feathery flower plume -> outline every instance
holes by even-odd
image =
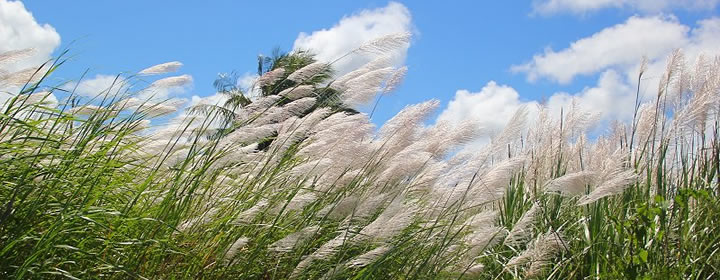
[[[272,106],[277,104],[282,97],[277,95],[268,96],[259,98],[253,102],[244,107],[248,114],[255,114],[260,113],[266,109],[270,108]]]
[[[41,80],[49,69],[49,65],[45,65],[45,66],[41,68],[33,67],[18,71],[10,73],[4,74],[0,72],[0,85],[13,86],[20,86],[24,85],[28,83],[35,83]]]
[[[249,126],[241,127],[226,136],[225,139],[230,142],[235,143],[249,143],[257,141],[271,136],[275,134],[279,128],[280,124],[266,124],[268,125],[256,126]]]
[[[504,194],[505,190],[511,179],[515,174],[525,163],[525,158],[521,157],[516,157],[504,161],[493,168],[482,176],[478,176],[471,189],[468,194],[469,199],[467,203],[471,203],[474,205],[480,205],[500,199]],[[471,173],[467,173],[462,177],[472,177]]]
[[[162,104],[160,104],[149,108],[148,112],[148,116],[152,117],[156,117],[170,114],[176,112],[177,108],[173,106]]]
[[[320,73],[324,71],[329,67],[327,63],[321,62],[315,62],[305,66],[299,69],[288,75],[287,79],[295,82],[300,83],[304,82],[310,79]]]
[[[375,242],[381,242],[393,237],[394,236],[399,233],[412,223],[415,216],[420,210],[412,203],[404,204],[405,206],[400,202],[393,202],[398,204],[394,207],[392,205],[382,213],[372,222],[363,228],[353,240],[356,241],[371,240]]]
[[[319,248],[314,252],[300,261],[291,274],[290,279],[297,279],[300,273],[313,262],[318,259],[321,259],[329,257],[335,254],[339,248],[341,248],[345,243],[350,241],[350,231],[345,231],[333,239],[325,243]]]
[[[99,111],[103,108],[93,105],[84,105],[82,106],[74,107],[67,111],[69,113],[73,115],[91,115],[98,111]]]
[[[23,101],[27,104],[41,104],[50,105],[57,104],[57,99],[52,92],[45,91],[40,92],[36,92],[31,94],[24,94],[19,96],[18,99],[19,102]]]
[[[299,86],[286,89],[280,92],[279,95],[291,100],[295,100],[306,97],[311,97],[315,95],[313,91],[314,91],[314,87],[311,85],[303,85]]]
[[[147,129],[150,127],[151,120],[145,119],[141,120],[139,120],[133,123],[132,126],[132,131],[136,132],[139,131]]]
[[[361,268],[366,266],[370,264],[383,256],[393,248],[390,246],[380,246],[361,255],[354,258],[346,263],[346,266],[352,268]]]
[[[299,231],[292,233],[281,239],[271,244],[268,249],[275,252],[288,252],[292,250],[297,244],[305,241],[310,238],[318,232],[320,228],[319,226],[310,226],[304,228]]]
[[[416,126],[425,119],[439,106],[440,102],[436,98],[425,102],[413,105],[408,105],[389,120],[380,128],[379,134],[381,138],[386,140],[392,138],[396,134],[402,134],[402,131]]]
[[[289,103],[281,107],[273,107],[267,112],[263,114],[252,123],[254,125],[261,125],[273,123],[278,123],[286,120],[294,116],[299,116],[303,114],[313,107],[316,103],[316,98],[310,97],[305,97],[307,98],[302,98]]]
[[[470,142],[476,139],[481,135],[479,125],[474,121],[464,121],[459,124],[453,125],[449,121],[441,120],[430,128],[425,130],[423,134],[417,142],[413,144],[423,146],[423,149],[431,153],[437,158],[443,158],[447,152],[456,147]]]
[[[12,50],[0,53],[0,65],[7,64],[11,64],[27,58],[33,55],[36,51],[34,48],[28,48],[24,49]]]
[[[413,150],[403,150],[395,155],[390,161],[391,162],[378,177],[377,181],[381,183],[388,183],[403,179],[406,177],[416,175],[428,162],[432,158],[432,154],[428,152]]]
[[[514,245],[524,241],[532,235],[533,225],[538,214],[540,214],[539,208],[540,206],[535,202],[530,209],[514,224],[512,229],[505,239],[504,244],[510,245]]]
[[[372,216],[386,203],[388,199],[386,195],[381,194],[369,197],[363,200],[358,204],[352,204],[352,206],[358,206],[353,209],[349,209],[355,212],[352,213],[352,218],[355,220],[364,220]]]
[[[185,74],[185,75],[169,77],[158,80],[152,83],[149,87],[152,88],[166,88],[181,87],[190,84],[193,80],[192,76]]]
[[[363,75],[371,71],[389,67],[393,67],[393,57],[388,55],[383,55],[378,57],[359,68],[347,73],[340,77],[334,80],[331,84],[331,88],[341,91],[343,91],[347,88],[346,83],[351,80]]]
[[[273,84],[277,81],[283,78],[283,77],[285,73],[285,69],[281,67],[270,71],[269,71],[265,73],[256,80],[257,84],[261,87],[263,87],[268,86]]]
[[[236,225],[237,224],[244,223],[248,223],[254,219],[256,215],[260,213],[263,209],[269,205],[269,203],[266,199],[262,199],[246,210],[240,213],[235,220]]]
[[[383,88],[383,93],[386,94],[395,90],[403,81],[406,75],[408,70],[408,66],[404,66],[400,68],[396,70],[395,70],[387,81],[384,90]]]
[[[469,235],[464,238],[470,248],[466,254],[469,257],[473,258],[479,255],[483,252],[493,247],[501,242],[506,236],[507,232],[504,228],[495,226],[487,226],[476,229],[473,233]]]
[[[126,98],[116,101],[111,107],[118,110],[135,109],[136,109],[144,103],[142,100],[134,97],[128,97],[130,98]]]
[[[548,182],[545,187],[545,192],[557,192],[564,196],[572,197],[573,196],[584,195],[586,190],[586,186],[592,183],[597,177],[597,173],[592,171],[579,171],[581,172],[570,173],[554,179]]]
[[[294,196],[293,197],[287,204],[285,210],[300,210],[308,204],[314,201],[318,198],[316,194],[312,192],[308,191],[304,191],[306,192],[300,192]]]
[[[384,54],[394,51],[401,48],[407,47],[411,38],[412,34],[409,32],[400,32],[402,33],[397,33],[386,35],[370,41],[362,45],[354,51],[363,53]]]
[[[526,271],[526,277],[533,277],[550,264],[551,259],[555,257],[558,253],[562,251],[565,246],[562,236],[559,232],[547,232],[536,239],[525,251],[509,260],[505,267],[513,267],[530,263],[530,267]]]
[[[483,264],[476,264],[469,268],[465,273],[466,274],[470,276],[473,276],[477,275],[483,271],[485,267]]]
[[[590,193],[579,200],[578,203],[579,206],[585,205],[596,201],[600,199],[608,196],[622,193],[626,187],[633,184],[637,181],[638,177],[634,170],[627,170],[615,174],[608,180],[603,183]]]
[[[520,106],[515,113],[501,133],[492,139],[492,154],[496,154],[502,150],[505,149],[507,144],[515,140],[519,139],[522,133],[526,123],[528,114],[526,106]]]
[[[174,72],[180,69],[183,65],[181,62],[177,61],[171,61],[173,62],[169,62],[156,65],[147,68],[140,71],[138,74],[143,75],[151,75],[164,74]]]
[[[360,76],[346,82],[347,89],[342,94],[341,98],[345,104],[356,106],[364,104],[370,101],[378,92],[382,91],[381,86],[388,76],[392,74],[393,68],[389,67],[368,72]]]
[[[474,215],[467,219],[465,223],[468,227],[472,228],[485,227],[494,224],[495,220],[497,219],[498,211],[483,211]]]
[[[229,247],[224,256],[225,263],[229,263],[235,257],[238,252],[246,246],[249,241],[249,238],[245,237],[240,237]]]

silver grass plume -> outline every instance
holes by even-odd
[[[338,235],[338,236],[322,245],[318,249],[298,263],[298,264],[290,275],[290,279],[297,279],[300,273],[301,273],[311,264],[316,260],[326,258],[331,256],[335,254],[339,248],[341,248],[345,243],[350,241],[351,236],[349,231],[344,231]]]
[[[166,104],[153,104],[155,105],[151,105],[146,109],[142,107],[138,108],[139,111],[142,110],[141,112],[147,113],[149,117],[156,117],[166,115],[173,113],[177,111],[177,107],[175,106],[170,105]]]
[[[565,248],[565,243],[562,237],[562,234],[558,232],[547,232],[536,239],[525,251],[509,260],[505,266],[508,268],[530,263],[530,267],[525,272],[526,277],[533,277],[540,273],[544,268],[551,264],[550,261]]]
[[[464,273],[470,276],[475,276],[479,274],[483,271],[485,266],[482,264],[476,264],[467,269],[468,270]]]
[[[262,125],[274,123],[279,123],[284,121],[294,116],[300,116],[311,108],[316,104],[316,99],[312,97],[305,97],[307,98],[302,98],[289,103],[281,107],[274,107],[270,108],[267,112],[260,114],[260,116],[251,123],[254,125]]]
[[[254,219],[257,215],[258,214],[269,205],[269,203],[266,199],[262,199],[246,210],[238,214],[236,220],[235,218],[235,223],[238,224],[248,223]]]
[[[381,246],[367,252],[361,255],[354,258],[346,263],[346,266],[352,268],[361,268],[366,266],[372,263],[383,256],[393,247],[385,245],[386,246]]]
[[[391,92],[395,90],[403,81],[406,75],[408,70],[408,66],[403,66],[392,73],[390,77],[387,81],[382,93],[386,94]]]
[[[250,114],[257,114],[261,113],[265,110],[277,104],[282,97],[277,95],[270,95],[272,96],[261,97],[244,107],[245,110]]]
[[[494,211],[486,210],[472,216],[468,218],[465,224],[470,228],[474,228],[483,227],[494,224],[495,220],[497,219],[498,211]]]
[[[464,144],[466,144],[476,139],[481,135],[479,125],[473,121],[464,121],[459,124],[454,125],[448,121],[441,120],[431,127],[425,130],[419,140],[412,145],[419,145],[423,147],[423,149],[433,154],[437,158],[443,158],[449,150]]]
[[[382,242],[394,236],[399,233],[412,223],[415,216],[420,210],[412,201],[406,204],[399,202],[395,202],[382,213],[372,222],[363,228],[353,240],[356,241],[363,241],[367,240],[375,242]]]
[[[400,32],[402,33],[397,33],[386,35],[370,41],[362,45],[354,51],[357,52],[363,53],[384,54],[394,51],[401,48],[407,47],[411,38],[412,34],[409,32]]]
[[[149,87],[152,88],[166,88],[181,87],[190,84],[193,80],[192,76],[186,74],[184,75],[169,77],[158,80],[152,83]]]
[[[351,214],[355,210],[359,202],[359,198],[354,195],[345,197],[336,202],[330,204],[325,207],[318,212],[318,216],[322,217],[326,217],[331,220],[338,220],[343,218]]]
[[[265,73],[257,79],[256,83],[261,87],[263,87],[268,86],[273,84],[277,81],[283,78],[283,77],[285,73],[285,69],[281,67]]]
[[[346,209],[352,211],[352,220],[364,220],[370,217],[377,212],[388,199],[386,195],[375,195],[367,198],[363,200],[358,204],[352,204],[353,209]]]
[[[152,75],[165,74],[175,72],[180,69],[183,65],[181,62],[177,61],[171,61],[173,62],[169,62],[155,65],[142,70],[137,74],[144,75]]]
[[[314,110],[309,114],[302,118],[292,117],[288,119],[283,123],[278,131],[278,135],[275,141],[271,144],[270,150],[276,154],[280,154],[286,150],[291,146],[301,141],[306,138],[314,126],[323,119],[328,116],[331,112],[328,108],[319,108],[321,109]]]
[[[557,192],[562,195],[570,197],[575,196],[584,195],[586,191],[586,186],[595,181],[597,177],[597,173],[592,171],[581,171],[573,173],[567,174],[549,181],[545,186],[545,192]]]
[[[0,65],[7,64],[12,64],[22,60],[28,58],[33,55],[37,51],[33,48],[27,48],[25,49],[12,50],[0,53]]]
[[[501,133],[492,139],[492,155],[496,154],[505,149],[507,144],[520,138],[525,126],[527,119],[527,114],[528,114],[526,106],[520,106],[515,113]]]
[[[385,141],[389,140],[394,137],[407,137],[406,133],[410,133],[415,132],[415,128],[424,120],[432,114],[439,105],[439,100],[434,99],[421,103],[407,106],[384,124],[380,129],[379,134],[382,140]]]
[[[301,83],[306,81],[328,69],[329,65],[324,62],[315,62],[305,66],[299,69],[288,75],[287,79],[299,83]]]
[[[532,234],[534,228],[533,226],[537,217],[540,213],[539,205],[537,203],[533,203],[532,207],[528,211],[524,213],[522,217],[514,224],[512,229],[507,236],[503,244],[510,245],[515,245],[524,241],[529,238]]]
[[[308,204],[314,202],[318,198],[316,194],[312,192],[308,191],[302,191],[293,196],[293,197],[287,204],[284,210],[300,210]],[[283,208],[280,205],[279,208]]]
[[[331,88],[341,91],[344,91],[347,87],[346,83],[369,72],[388,67],[393,67],[393,57],[388,55],[383,55],[378,57],[359,68],[347,73],[340,77],[334,80],[330,85]]]
[[[29,94],[18,95],[18,102],[25,102],[25,104],[39,104],[52,105],[57,103],[57,100],[53,93],[46,91],[36,92]]]
[[[128,98],[120,99],[112,104],[111,107],[118,110],[135,109],[142,105],[144,102],[140,99],[134,97],[130,97]]]
[[[28,83],[36,83],[42,79],[49,69],[49,65],[45,65],[41,68],[35,67],[27,68],[19,71],[8,73],[4,73],[0,72],[0,85],[11,86],[20,86],[24,85]]]
[[[627,170],[614,174],[612,178],[604,182],[599,186],[587,195],[581,198],[578,202],[578,206],[586,205],[593,202],[605,197],[622,193],[625,189],[627,187],[633,184],[637,181],[638,177],[634,170]]]
[[[465,242],[467,243],[469,248],[466,254],[467,257],[473,258],[479,255],[483,252],[488,250],[501,242],[505,238],[507,234],[507,230],[501,227],[495,226],[485,226],[475,230],[464,238]]]
[[[271,244],[268,249],[275,252],[288,252],[292,250],[297,244],[305,241],[310,238],[318,232],[320,228],[319,226],[308,226],[296,232],[292,233],[281,239]]]
[[[525,163],[525,158],[520,157],[516,157],[504,161],[494,167],[482,176],[477,176],[468,194],[468,199],[466,203],[473,205],[480,205],[500,199],[504,194],[505,190],[511,179]],[[472,174],[468,174],[467,175],[472,176]],[[472,178],[466,178],[469,180]],[[453,198],[454,200],[459,198]]]
[[[279,93],[279,95],[291,100],[296,100],[305,97],[311,97],[315,95],[314,92],[314,87],[311,85],[300,85],[300,86],[289,88],[284,90]]]
[[[420,170],[431,160],[432,154],[427,152],[415,150],[403,150],[395,155],[389,160],[390,164],[382,171],[378,177],[377,182],[382,183],[390,183],[404,178],[408,176],[417,175]]]
[[[374,70],[346,82],[346,89],[341,96],[343,103],[354,106],[362,105],[370,101],[378,93],[382,91],[382,85],[393,72],[393,68],[389,67],[385,68]]]
[[[249,238],[245,237],[240,237],[229,247],[224,256],[224,260],[227,264],[228,263],[235,257],[238,252],[246,246],[249,241]]]
[[[91,115],[95,113],[104,110],[101,107],[93,105],[81,105],[83,106],[74,107],[67,111],[69,113],[73,115]]]

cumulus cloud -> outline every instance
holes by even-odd
[[[583,111],[599,116],[604,120],[616,119],[619,120],[629,120],[632,116],[635,99],[635,88],[632,87],[625,81],[624,76],[613,70],[609,70],[602,73],[596,86],[592,87],[587,87],[577,93],[571,94],[564,92],[559,92],[552,95],[545,104],[552,114],[557,115],[561,110],[570,108],[574,100],[577,107]]]
[[[0,43],[0,53],[8,51],[30,48],[36,49],[31,57],[19,63],[10,66],[6,69],[11,71],[38,65],[49,59],[51,54],[60,43],[60,36],[53,27],[47,24],[39,24],[32,15],[25,7],[22,2],[16,1],[12,1],[0,0]]]
[[[533,3],[533,12],[539,14],[546,15],[562,13],[584,14],[598,10],[614,8],[625,9],[647,13],[653,13],[677,9],[692,10],[711,10],[718,6],[720,0],[535,0]]]
[[[319,60],[329,62],[339,58],[362,45],[363,43],[384,35],[403,32],[410,32],[412,28],[411,15],[408,9],[400,3],[391,2],[385,7],[363,11],[343,18],[331,28],[315,31],[309,34],[305,33],[300,33],[294,44],[293,48],[313,51]],[[333,64],[339,75],[346,73],[373,59],[373,56],[365,54],[347,57]],[[396,66],[402,64],[405,60],[408,46],[392,54]]]
[[[70,82],[63,86],[63,89],[70,91],[74,91],[74,93],[82,96],[93,97],[110,92],[112,95],[128,88],[124,78],[112,75],[108,75],[98,74],[91,78],[82,80],[79,83],[75,82]]]
[[[535,55],[530,62],[512,67],[511,71],[527,73],[528,80],[534,81],[540,78],[547,78],[562,83],[569,83],[576,75],[590,75],[611,67],[623,67],[628,68],[637,64],[645,56],[651,59],[657,59],[669,53],[672,49],[687,46],[698,39],[695,33],[689,34],[690,28],[678,22],[675,18],[658,16],[650,17],[639,17],[635,16],[630,18],[625,22],[602,30],[588,37],[573,42],[568,48],[558,51],[548,49],[542,54]]]
[[[530,109],[536,108],[538,102],[532,101],[522,101],[518,92],[512,87],[505,85],[499,85],[494,81],[490,81],[478,92],[471,92],[467,90],[458,90],[446,109],[438,116],[438,121],[446,121],[457,124],[469,120],[477,122],[481,127],[492,134],[501,131],[516,111],[522,106],[526,106]]]
[[[712,18],[698,21],[694,27],[679,23],[676,18],[664,17],[632,17],[625,22],[605,29],[597,33],[572,43],[570,47],[557,52],[549,50],[542,54],[535,55],[532,61],[520,66],[514,66],[513,70],[526,73],[529,80],[545,78],[561,83],[568,83],[578,75],[598,75],[597,83],[576,92],[554,92],[543,102],[552,115],[559,115],[560,110],[576,106],[581,110],[596,114],[601,121],[616,120],[626,121],[631,120],[638,86],[637,80],[644,55],[647,59],[646,70],[640,85],[640,94],[641,102],[650,101],[656,95],[659,81],[666,68],[667,60],[675,48],[681,48],[688,63],[692,63],[701,55],[715,56],[720,54],[720,18]],[[497,132],[513,114],[509,113],[522,106],[534,107],[537,101],[524,101],[518,98],[519,93],[511,87],[490,82],[479,92],[473,93],[460,89],[439,118],[459,122],[467,118],[477,119],[485,126]]]

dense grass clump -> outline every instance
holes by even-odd
[[[92,98],[82,97],[62,86],[48,86],[45,79],[61,62],[50,63],[37,71],[3,75],[3,80],[15,93],[2,107],[0,130],[0,278],[285,279],[503,279],[532,278],[571,279],[714,279],[720,271],[719,130],[720,62],[701,59],[690,69],[675,53],[653,101],[638,102],[632,122],[612,124],[606,134],[590,139],[585,135],[595,121],[592,115],[571,107],[556,116],[545,108],[521,108],[502,132],[491,136],[488,144],[478,147],[476,140],[487,136],[473,123],[423,125],[440,102],[434,101],[408,106],[377,130],[366,115],[347,109],[351,104],[365,103],[395,87],[406,69],[394,69],[384,56],[330,82],[307,83],[319,73],[330,73],[329,64],[312,63],[296,69],[269,68],[259,80],[269,94],[242,100],[230,107],[207,106],[162,125],[147,126],[178,107],[176,100],[137,97],[181,81],[183,76],[161,79],[140,90],[132,90],[137,77],[118,78],[116,84]],[[407,34],[387,36],[360,47],[356,52],[384,53],[407,42]],[[177,65],[169,64],[140,72],[156,74]],[[318,106],[319,96],[333,106]],[[538,114],[530,126],[527,115]]]

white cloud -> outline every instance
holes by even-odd
[[[686,46],[694,40],[698,39],[694,31],[690,37],[689,27],[682,24],[672,17],[634,17],[630,18],[625,22],[602,30],[588,37],[575,41],[567,48],[560,51],[547,50],[542,54],[535,55],[531,61],[525,64],[511,67],[514,72],[526,72],[530,82],[543,77],[562,83],[569,83],[576,75],[589,75],[613,67],[622,67],[629,68],[639,63],[644,55],[652,60],[656,60],[668,54],[672,49]]]
[[[124,78],[112,75],[107,75],[99,74],[92,78],[82,80],[79,84],[76,82],[72,82],[65,85],[63,89],[70,91],[74,91],[74,93],[83,96],[93,97],[110,92],[111,94],[120,93],[127,89]]]
[[[613,8],[628,9],[648,13],[667,11],[675,9],[694,10],[707,10],[714,9],[720,2],[720,0],[537,0],[533,2],[533,12],[544,15],[563,13],[584,14],[599,10]]]
[[[546,78],[562,83],[569,82],[577,75],[598,75],[597,83],[574,93],[558,92],[551,94],[545,103],[552,115],[558,116],[561,108],[568,109],[574,104],[584,111],[596,114],[603,121],[614,120],[629,121],[632,116],[638,85],[637,79],[643,56],[648,57],[648,64],[640,86],[641,102],[646,102],[655,97],[660,79],[666,68],[667,59],[675,48],[681,48],[688,64],[693,63],[701,54],[713,56],[720,54],[720,18],[712,18],[699,21],[694,28],[681,24],[675,18],[659,17],[632,17],[625,22],[603,30],[593,35],[574,42],[566,49],[556,52],[551,50],[535,56],[533,60],[525,65],[512,67],[516,71],[526,72],[529,79]],[[458,91],[454,99],[440,117],[457,123],[466,118],[476,118],[487,127],[497,131],[513,115],[509,112],[524,105],[534,105],[538,102],[519,100],[517,91],[509,86],[499,86],[491,81],[478,93],[470,93],[465,90]]]
[[[315,31],[310,34],[300,33],[294,44],[294,49],[310,50],[316,53],[319,60],[324,61],[332,61],[344,55],[362,45],[363,43],[384,35],[411,31],[411,15],[408,9],[400,3],[390,2],[386,7],[370,10],[364,10],[358,13],[343,18],[331,28]],[[355,55],[341,60],[332,65],[339,74],[346,73],[373,59],[373,57],[365,55]],[[404,62],[408,46],[393,54],[395,62],[398,66]]]
[[[601,74],[598,83],[595,87],[588,87],[575,94],[569,94],[565,92],[559,92],[552,95],[545,104],[553,115],[558,115],[561,109],[568,110],[571,106],[574,99],[579,110],[597,115],[604,120],[616,119],[619,120],[626,120],[631,119],[635,100],[635,89],[626,83],[623,76],[613,70],[607,70]]]
[[[475,121],[484,129],[492,134],[501,131],[508,121],[521,106],[528,106],[531,110],[538,103],[533,101],[525,102],[520,100],[518,92],[510,86],[504,85],[499,85],[494,81],[490,81],[478,92],[472,92],[463,89],[457,91],[453,100],[449,102],[448,107],[438,116],[438,121],[448,121],[456,124],[470,120]]]
[[[52,52],[60,43],[60,36],[53,27],[47,24],[39,24],[30,12],[26,10],[22,2],[16,1],[12,1],[0,0],[0,43],[0,53],[8,51],[29,48],[34,48],[35,52],[33,56],[17,64],[8,66],[5,70],[19,70],[23,68],[38,65],[49,59]]]

